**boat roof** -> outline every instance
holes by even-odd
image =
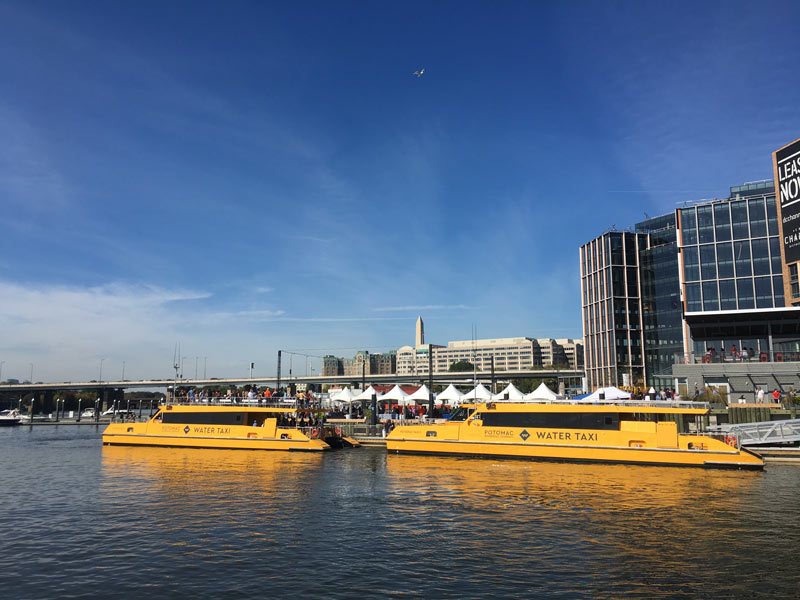
[[[293,413],[310,409],[303,409],[296,407],[291,407],[277,405],[237,404],[212,405],[206,404],[187,404],[169,403],[171,404],[160,405],[158,409],[173,412],[189,412],[196,413],[200,412],[221,413],[239,413],[243,412],[256,413]]]
[[[527,402],[486,402],[469,406],[474,408],[492,410],[502,410],[506,412],[570,412],[603,413],[613,412],[624,413],[677,414],[706,415],[710,409],[708,403],[695,402],[623,400],[595,402],[589,403],[572,400],[557,400],[539,403]]]

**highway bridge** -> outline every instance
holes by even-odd
[[[128,380],[104,381],[18,383],[20,384],[0,383],[0,392],[18,392],[23,393],[71,390],[146,389],[166,389],[174,385],[189,387],[253,385],[275,387],[279,385],[278,376],[273,377],[190,379],[152,379],[132,381]],[[562,369],[539,369],[533,370],[498,372],[483,371],[475,373],[471,372],[457,372],[435,373],[432,378],[434,384],[448,385],[452,383],[465,389],[471,389],[475,381],[486,384],[496,381],[512,381],[527,378],[549,378],[558,380],[568,386],[575,387],[580,385],[580,380],[584,375],[583,371]],[[280,386],[294,384],[336,385],[362,387],[362,377],[313,375],[309,376],[280,377]],[[367,385],[384,385],[402,384],[415,385],[429,382],[428,376],[388,374],[389,375],[365,375],[363,382]]]

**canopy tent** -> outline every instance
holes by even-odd
[[[390,391],[385,394],[379,396],[378,399],[383,401],[392,400],[402,404],[407,403],[409,396],[406,392],[402,390],[399,385],[395,385]]]
[[[631,398],[631,394],[615,387],[611,386],[606,388],[598,388],[596,391],[582,399],[583,402],[591,402],[600,400],[601,393],[603,394],[605,400],[618,400],[623,399],[627,400]]]
[[[436,396],[436,404],[449,403],[457,403],[462,396],[461,392],[451,383],[447,388]]]
[[[353,400],[360,401],[367,401],[372,399],[373,395],[378,396],[379,394],[371,384],[368,388],[359,394],[353,397]]]
[[[461,397],[460,401],[481,400],[491,400],[492,396],[491,392],[482,384],[479,383],[473,390]]]
[[[346,387],[341,390],[337,392],[330,397],[331,400],[337,402],[351,402],[357,397],[349,387]]]
[[[497,394],[492,395],[491,399],[495,401],[503,401],[507,399],[509,401],[519,401],[524,398],[524,394],[517,388],[512,383],[508,383],[510,384],[502,391]]]
[[[543,381],[535,390],[528,394],[524,396],[524,401],[544,400],[548,400],[552,401],[557,399],[557,396]]]
[[[424,384],[418,388],[418,389],[408,396],[408,400],[413,401],[428,402],[430,398],[430,391],[428,387]]]

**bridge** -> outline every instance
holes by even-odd
[[[232,378],[217,379],[152,379],[132,381],[128,380],[104,381],[29,383],[10,384],[0,382],[0,392],[19,392],[23,393],[68,390],[148,389],[159,388],[166,389],[174,385],[187,387],[256,385],[275,387],[296,384],[360,386],[362,382],[362,376],[332,376],[315,375],[311,376]],[[498,372],[484,371],[476,372],[454,372],[436,373],[430,378],[425,375],[400,375],[396,374],[376,375],[364,375],[363,383],[379,385],[407,384],[412,385],[428,383],[431,378],[434,384],[469,386],[470,390],[475,381],[486,384],[499,380],[504,381],[512,381],[527,378],[548,378],[566,382],[580,380],[584,375],[583,370],[552,369]]]

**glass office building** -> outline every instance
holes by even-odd
[[[731,197],[725,200],[706,203],[678,210],[680,238],[681,276],[684,300],[684,319],[688,325],[684,347],[684,362],[755,360],[762,362],[796,360],[800,355],[798,318],[800,314],[796,308],[786,308],[777,210],[773,181],[765,181],[731,188]]]
[[[582,304],[587,382],[589,389],[610,385],[629,387],[671,387],[674,381],[673,365],[713,360],[722,361],[735,349],[738,360],[746,347],[748,359],[768,362],[800,359],[800,310],[785,305],[778,221],[773,181],[765,181],[733,187],[728,199],[701,202],[637,224],[632,231],[610,231],[581,247]]]
[[[629,386],[642,385],[645,377],[643,352],[643,331],[640,291],[639,262],[640,249],[647,246],[647,235],[634,232],[612,231],[604,234],[581,248],[582,297],[584,340],[584,355],[588,385],[592,388],[611,384]]]

